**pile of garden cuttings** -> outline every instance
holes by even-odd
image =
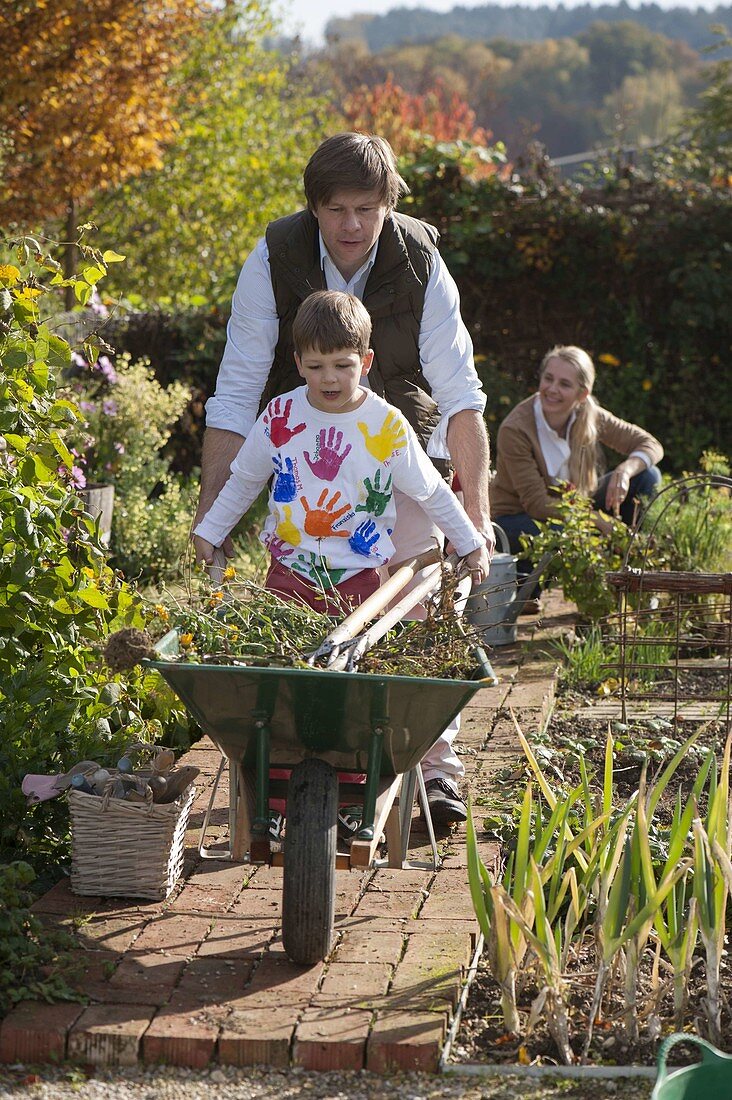
[[[252,583],[230,583],[218,588],[208,588],[172,605],[154,605],[149,642],[171,629],[178,631],[180,650],[179,660],[192,663],[298,668],[308,667],[308,658],[334,628],[335,620],[301,602],[287,600]],[[474,678],[478,664],[475,651],[480,638],[455,611],[456,577],[445,570],[438,594],[426,603],[427,618],[400,622],[360,658],[357,671],[384,675],[464,679]],[[343,606],[343,619],[350,609]]]
[[[608,762],[608,746],[612,744],[613,811],[617,816],[641,790],[651,790],[675,756],[678,760],[673,776],[656,804],[649,830],[650,847],[662,862],[673,817],[691,798],[702,821],[709,810],[709,786],[693,794],[704,760],[714,760],[721,776],[726,728],[722,721],[698,723],[651,718],[625,724],[577,717],[571,710],[557,710],[544,734],[532,734],[531,747],[537,765],[558,798],[581,782],[584,769],[593,798],[600,800]],[[687,976],[683,1022],[674,1012],[673,975],[657,944],[653,928],[640,957],[635,981],[637,1013],[635,1025],[628,1026],[624,954],[614,960],[588,1048],[586,1040],[598,967],[597,941],[590,918],[587,929],[568,954],[564,973],[570,1043],[575,1062],[611,1065],[654,1065],[660,1037],[682,1029],[710,1038],[705,1003],[708,994],[702,938],[697,939]],[[470,991],[451,1056],[459,1063],[561,1065],[569,1060],[560,1054],[544,1010],[548,984],[530,946],[516,976],[516,1002],[521,1029],[513,1033],[506,1029],[495,958],[487,941]],[[500,840],[504,870],[516,854],[521,802],[529,781],[538,788],[535,769],[525,759],[494,774],[492,791],[472,807],[477,838]],[[732,958],[722,949],[719,988],[721,1033],[714,1038],[717,1046],[732,1052]],[[680,1064],[697,1059],[683,1046],[673,1051],[668,1062]],[[689,902],[689,893],[679,899],[679,923],[683,925]],[[732,924],[729,899],[723,944]],[[694,858],[692,830],[684,856]],[[697,738],[684,748],[694,733]]]

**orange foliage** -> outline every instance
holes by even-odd
[[[386,138],[399,154],[416,153],[424,149],[426,135],[437,141],[452,141],[465,140],[477,145],[488,145],[491,134],[483,128],[475,126],[475,113],[457,93],[448,91],[439,79],[426,93],[419,95],[407,92],[394,82],[391,74],[383,83],[372,87],[362,86],[344,100],[343,110],[350,128],[378,134]]]
[[[116,185],[129,176],[159,166],[163,146],[175,135],[173,74],[196,34],[205,30],[205,17],[211,10],[208,0],[158,0],[149,4],[131,0],[18,0],[0,4],[0,34],[6,66],[5,79],[0,85],[0,135],[7,143],[0,187],[0,221],[38,223],[62,213],[70,205],[100,188]]]

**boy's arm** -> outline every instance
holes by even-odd
[[[230,476],[209,508],[194,528],[193,537],[197,560],[210,564],[214,547],[220,547],[233,528],[256,499],[272,473],[272,464],[269,449],[260,421],[257,421],[249,436],[241,446],[231,466]]]

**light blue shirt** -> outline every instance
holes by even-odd
[[[215,394],[206,403],[206,426],[233,431],[246,438],[256,420],[262,395],[272,366],[279,330],[266,239],[262,238],[244,262],[232,300],[232,312],[227,328],[227,340],[218,376]],[[460,314],[458,288],[437,251],[426,288],[418,344],[421,366],[441,416],[426,449],[431,457],[448,457],[447,430],[450,417],[467,408],[483,413],[486,399],[474,365],[472,342]],[[378,249],[378,241],[365,263],[348,281],[344,280],[325,248],[320,236],[321,261],[328,289],[344,291],[361,298]]]

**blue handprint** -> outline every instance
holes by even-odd
[[[273,499],[278,502],[285,503],[293,501],[298,493],[293,468],[293,462],[291,458],[285,457],[285,466],[283,470],[282,458],[278,454],[272,458],[275,472],[275,479],[273,491]]]
[[[373,533],[377,530],[374,520],[365,520],[354,532],[349,539],[349,545],[354,552],[365,556],[369,556],[372,548],[378,541],[381,537],[379,532]]]

